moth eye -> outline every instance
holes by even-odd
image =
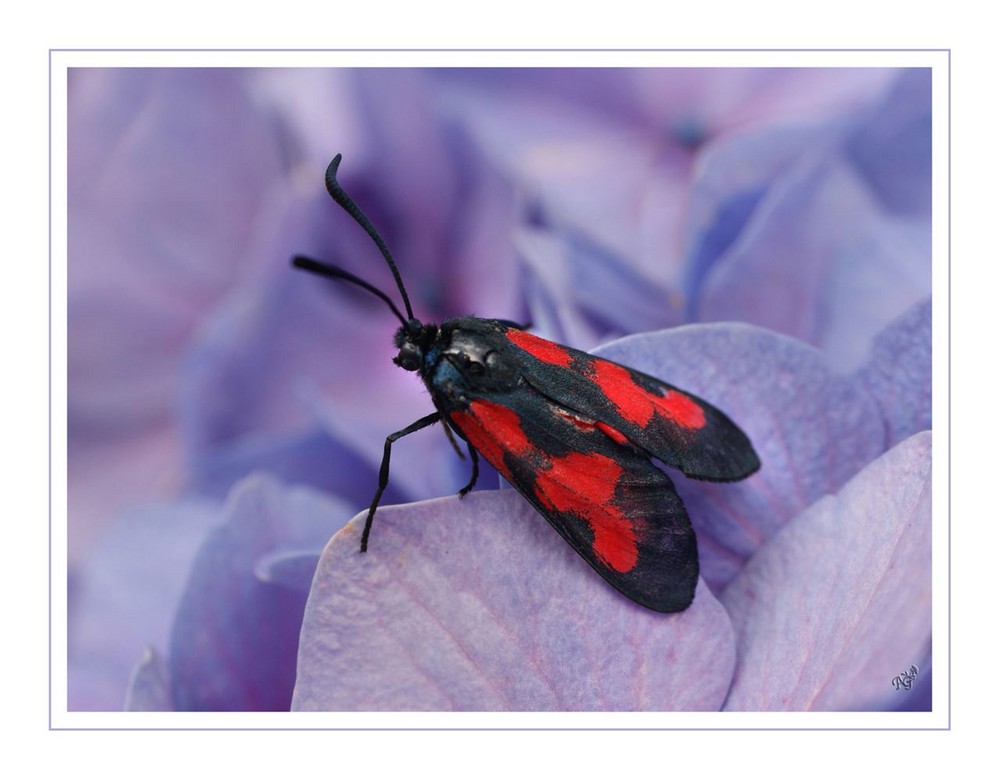
[[[407,371],[414,371],[418,370],[421,364],[421,353],[419,349],[411,344],[404,344],[400,349],[399,354],[394,358],[394,362],[400,367]]]

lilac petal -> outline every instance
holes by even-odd
[[[70,71],[68,103],[68,399],[70,503],[74,508],[69,529],[72,554],[84,546],[88,526],[103,527],[126,507],[167,494],[182,478],[176,434],[170,429],[180,356],[201,317],[222,295],[235,277],[248,271],[247,248],[253,240],[252,227],[270,187],[283,174],[276,134],[267,122],[261,122],[246,88],[246,72],[237,70],[82,68]]]
[[[253,71],[249,86],[263,114],[273,121],[280,123],[280,131],[289,138],[286,151],[300,170],[322,172],[331,159],[331,139],[335,139],[338,151],[353,159],[377,150],[370,150],[364,120],[356,109],[354,90],[355,70],[340,68],[270,68]]]
[[[929,221],[900,218],[885,211],[842,157],[827,153],[806,156],[760,194],[749,215],[743,215],[738,236],[732,236],[708,272],[699,269],[697,278],[706,278],[698,292],[697,316],[703,320],[740,319],[791,335],[823,348],[835,366],[854,368],[867,356],[873,336],[893,318],[930,293],[930,242]],[[726,150],[732,162],[755,156],[760,146],[769,143],[767,136],[735,139],[736,149]],[[720,220],[735,198],[747,196],[746,184],[737,193],[715,193]]]
[[[883,450],[883,422],[872,397],[854,382],[830,372],[821,354],[800,342],[746,325],[716,324],[688,326],[668,331],[632,336],[601,347],[594,353],[642,371],[696,395],[725,411],[749,436],[762,462],[761,470],[745,482],[716,484],[678,478],[674,481],[697,530],[703,577],[714,589],[726,583],[759,548],[787,522],[824,495],[835,491]]]
[[[677,244],[682,216],[676,205],[683,200],[690,168],[690,151],[663,145],[661,135],[625,124],[612,117],[574,104],[528,93],[507,95],[499,101],[482,92],[454,88],[442,100],[445,110],[467,129],[488,158],[540,206],[541,216],[548,225],[571,227],[596,246],[630,260],[638,272],[665,285],[670,277],[671,258],[666,249]],[[608,173],[609,161],[613,161],[613,176]]]
[[[311,585],[320,554],[320,550],[313,548],[300,549],[279,547],[259,559],[254,569],[255,576],[262,582],[278,584],[290,589],[307,592]]]
[[[298,635],[307,591],[286,586],[293,583],[303,588],[307,583],[304,577],[261,579],[257,573],[273,569],[267,557],[291,549],[319,549],[346,514],[343,507],[305,488],[284,489],[270,478],[250,477],[234,490],[226,512],[226,522],[213,533],[199,553],[177,612],[170,645],[170,675],[173,702],[178,710],[287,710],[294,680]]]
[[[904,71],[892,87],[883,103],[878,105],[849,141],[848,148],[851,157],[870,188],[887,208],[896,213],[929,218],[931,205],[931,146],[932,124],[931,95],[931,70],[914,68]]]
[[[318,396],[330,396],[339,417],[351,423],[343,433],[355,437],[342,443],[377,460],[381,455],[382,440],[398,420],[398,428],[427,413],[428,401],[421,397],[419,381],[392,365],[392,335],[396,326],[383,308],[372,309],[366,301],[337,301],[328,285],[299,272],[282,268],[265,286],[246,289],[233,297],[206,328],[189,358],[185,376],[183,418],[187,439],[197,456],[241,446],[244,440],[268,435],[295,435],[315,425],[315,404]]]
[[[79,431],[70,431],[68,436],[67,469],[67,499],[70,510],[67,522],[70,567],[86,566],[86,559],[95,544],[122,513],[131,511],[136,506],[162,499],[168,501],[182,479],[180,469],[182,450],[177,433],[165,419],[161,424],[145,426],[133,436],[111,437],[78,435]]]
[[[893,70],[858,68],[743,68],[663,69],[645,68],[634,71],[633,77],[641,104],[652,126],[680,128],[691,125],[702,128],[701,137],[711,137],[740,128],[782,124],[799,125],[805,122],[830,121],[865,106],[882,92],[895,75]]]
[[[684,253],[686,260],[683,291],[689,300],[690,314],[697,314],[703,282],[716,263],[720,263],[740,240],[745,240],[744,232],[771,188],[813,150],[829,147],[834,131],[831,127],[796,125],[743,134],[707,147],[703,153],[688,198],[685,224]]]
[[[534,332],[546,338],[581,349],[589,349],[610,338],[633,332],[658,329],[681,323],[682,314],[679,296],[671,296],[669,289],[652,283],[619,257],[583,240],[580,235],[571,231],[522,228],[516,235],[517,248],[528,273],[524,282],[528,299],[529,318]]]
[[[212,497],[224,498],[233,486],[248,474],[258,471],[264,471],[281,480],[310,486],[336,496],[351,506],[360,508],[370,502],[377,483],[377,464],[318,427],[298,434],[272,434],[265,432],[258,436],[247,436],[231,445],[203,455],[196,460],[192,468],[192,489]],[[385,492],[385,502],[392,503],[408,500],[406,493],[395,486],[395,478]]]
[[[150,648],[145,652],[135,668],[129,683],[125,706],[125,711],[174,711],[170,695],[169,670],[165,661],[156,651]]]
[[[930,653],[931,605],[931,505],[930,501],[931,433],[923,432],[908,439],[871,464],[834,496],[825,497],[797,518],[757,554],[721,597],[732,618],[738,635],[739,657],[737,674],[726,704],[726,710],[855,710],[898,706],[905,693],[894,691],[891,680],[913,664],[924,668]]]
[[[197,550],[219,518],[216,505],[204,501],[133,509],[111,525],[82,562],[70,588],[69,657],[69,710],[120,710],[125,702],[126,688],[136,658],[149,646],[164,649],[168,646],[171,622]]]
[[[637,606],[607,585],[514,491],[482,491],[467,496],[379,509],[366,555],[357,551],[364,515],[359,515],[331,540],[320,562],[304,620],[293,709],[309,710],[712,710],[719,706],[731,679],[732,646],[727,618],[707,588],[700,584],[693,606],[683,613],[665,615]]]
[[[869,363],[857,373],[859,380],[878,401],[886,422],[886,447],[891,447],[913,434],[931,428],[931,300],[928,298],[898,318],[876,337]]]

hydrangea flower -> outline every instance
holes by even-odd
[[[929,706],[929,492],[930,430],[929,77],[926,71],[315,71],[81,71],[70,83],[70,357],[71,709],[651,709],[857,709]],[[703,576],[693,608],[675,617],[649,613],[607,588],[512,490],[479,490],[460,501],[452,495],[469,476],[443,435],[423,431],[399,445],[368,555],[357,556],[358,518],[336,530],[370,501],[385,435],[431,410],[418,382],[390,362],[394,321],[372,297],[290,271],[287,258],[299,252],[338,262],[391,291],[391,282],[372,245],[322,191],[322,169],[339,150],[344,184],[378,226],[398,259],[419,316],[430,321],[466,314],[531,320],[541,333],[653,373],[722,407],[749,432],[765,464],[759,475],[733,486],[676,481],[698,531]],[[922,671],[914,691],[892,691],[889,680],[912,663]],[[499,487],[488,472],[479,487]]]

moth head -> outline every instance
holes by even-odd
[[[437,337],[438,329],[435,325],[425,325],[412,317],[396,331],[395,344],[399,351],[392,361],[397,365],[407,371],[418,371],[423,367],[427,350]]]

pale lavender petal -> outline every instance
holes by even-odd
[[[702,583],[691,609],[669,616],[639,607],[608,586],[519,495],[511,491],[486,491],[378,511],[366,555],[357,550],[364,517],[360,515],[332,539],[321,560],[305,614],[293,709],[310,710],[716,710],[728,688],[732,667],[731,633],[725,613]]]
[[[891,447],[913,434],[931,428],[931,368],[931,332],[932,314],[931,300],[927,299],[901,316],[876,337],[870,361],[858,374],[859,381],[876,398],[886,422],[886,447]]]
[[[896,74],[894,70],[858,68],[706,68],[702,69],[637,69],[633,75],[640,100],[652,126],[682,128],[687,125],[702,128],[700,135],[709,138],[739,129],[782,124],[795,125],[812,122],[829,122],[863,108],[880,95]]]
[[[820,346],[838,368],[855,369],[867,356],[873,336],[890,321],[930,293],[930,225],[927,212],[896,205],[886,190],[899,184],[929,188],[929,152],[923,120],[910,116],[919,109],[910,101],[897,101],[891,93],[883,110],[823,129],[811,142],[781,148],[789,133],[783,127],[740,136],[707,151],[701,180],[695,182],[693,200],[702,216],[692,225],[696,233],[689,237],[689,290],[695,315],[701,319],[738,319],[759,324]],[[891,125],[895,111],[915,140],[909,144],[899,137],[884,138],[883,125]],[[882,166],[871,177],[855,147],[868,143],[868,156],[878,157]],[[782,165],[768,172],[758,161],[783,156]],[[923,94],[922,107],[929,117],[929,95]],[[909,149],[905,155],[892,154],[895,145]],[[882,151],[872,156],[869,149],[878,141]],[[703,252],[707,238],[714,240],[707,255]],[[738,205],[738,225],[729,224]]]
[[[518,94],[501,101],[490,99],[486,93],[454,89],[442,99],[446,111],[467,129],[492,163],[505,172],[531,202],[537,204],[543,223],[558,227],[570,226],[595,246],[629,259],[637,271],[665,287],[679,258],[666,253],[678,241],[682,214],[677,205],[683,201],[690,165],[690,151],[663,145],[660,135],[620,122],[619,118],[535,94]]]
[[[931,199],[931,146],[932,128],[931,105],[931,69],[912,68],[904,71],[895,82],[884,101],[875,107],[867,121],[862,124],[848,143],[849,154],[871,189],[885,206],[893,212],[924,218],[930,217]]]
[[[661,287],[677,281],[674,275],[692,166],[699,164],[698,151],[740,128],[827,123],[832,124],[863,109],[883,93],[895,73],[887,70],[845,69],[675,69],[640,68],[609,71],[581,69],[556,73],[533,69],[510,75],[464,71],[444,75],[443,106],[500,167],[519,183],[529,199],[537,202],[546,223],[579,231],[583,239],[625,258]]]
[[[78,68],[70,71],[68,89],[68,355],[69,497],[74,509],[69,527],[71,556],[85,547],[90,527],[103,528],[127,506],[165,498],[179,484],[183,471],[176,433],[171,428],[180,357],[200,318],[250,266],[246,252],[254,239],[253,225],[272,185],[283,175],[278,139],[269,123],[261,121],[246,88],[247,70],[105,69]]]
[[[931,501],[931,434],[927,431],[909,438],[864,469],[836,495],[823,498],[794,521],[760,551],[721,596],[738,633],[738,669],[726,706],[726,710],[848,710],[897,708],[908,692],[895,689],[891,681],[905,669],[929,666],[931,620]]]
[[[267,436],[293,436],[315,428],[319,397],[326,397],[345,423],[346,446],[368,453],[377,463],[384,435],[429,412],[427,399],[421,396],[419,381],[393,364],[392,335],[398,324],[378,301],[359,298],[352,287],[332,285],[284,265],[263,284],[238,290],[205,327],[188,359],[184,376],[182,418],[187,439],[196,457],[225,451]]]
[[[532,331],[546,338],[581,349],[589,349],[611,338],[638,331],[659,329],[680,323],[683,313],[679,296],[671,296],[664,287],[658,287],[636,272],[627,261],[582,240],[580,236],[571,232],[523,228],[516,235],[516,243],[525,268],[524,285]]]
[[[130,679],[124,710],[154,712],[173,711],[169,681],[169,669],[164,659],[150,647],[137,664]]]
[[[189,502],[178,504],[132,509],[108,528],[85,559],[71,583],[69,632],[69,710],[120,710],[125,702],[126,689],[135,660],[150,646],[163,650],[167,648],[174,612],[198,549],[218,520],[218,509],[213,502]]]
[[[202,455],[194,461],[191,489],[203,495],[223,499],[232,487],[249,473],[264,471],[286,482],[311,486],[338,497],[351,506],[362,507],[369,502],[374,492],[377,478],[377,465],[318,426],[298,434],[275,434],[263,433],[259,436],[248,436],[229,446]],[[407,492],[397,489],[395,481],[386,490],[385,499],[388,504],[407,500]]]
[[[748,239],[745,234],[754,217],[760,221],[759,209],[772,188],[780,188],[780,179],[815,156],[815,150],[825,150],[831,145],[835,130],[829,126],[794,125],[739,135],[706,148],[701,157],[687,200],[683,251],[686,258],[683,287],[688,304],[688,316],[698,316],[704,281],[716,264],[724,262],[727,255]]]
[[[824,120],[864,107],[879,94],[898,72],[886,69],[850,68],[521,68],[513,69],[453,69],[441,71],[438,78],[488,92],[501,98],[506,94],[530,91],[560,102],[578,104],[610,116],[620,117],[632,124],[646,127],[649,133],[679,144],[685,141],[692,145],[733,128],[769,124]]]
[[[259,559],[254,569],[255,576],[262,582],[278,584],[290,589],[307,592],[310,588],[321,551],[314,547],[302,548],[279,546]]]
[[[319,550],[331,533],[347,518],[343,506],[305,488],[286,489],[272,479],[261,476],[249,478],[234,490],[226,511],[226,522],[214,531],[199,552],[178,608],[170,643],[169,664],[172,699],[177,710],[287,710],[295,675],[295,660],[308,580],[300,571],[294,576],[275,576],[274,557],[290,550]]]
[[[369,141],[364,119],[358,112],[354,87],[355,70],[339,68],[270,68],[255,70],[248,86],[265,119],[277,125],[285,141],[284,150],[292,165],[306,176],[325,169],[332,156],[331,144],[336,142],[337,150],[353,158],[378,152]]]
[[[825,494],[836,491],[861,468],[882,452],[884,439],[881,415],[871,396],[854,382],[830,371],[820,353],[798,341],[745,325],[718,324],[688,326],[658,333],[634,335],[599,348],[595,353],[642,371],[696,395],[723,410],[748,434],[763,464],[759,472],[747,480],[728,484],[704,483],[678,477],[675,482],[697,530],[703,578],[714,588],[726,583],[759,548],[787,522]]]

